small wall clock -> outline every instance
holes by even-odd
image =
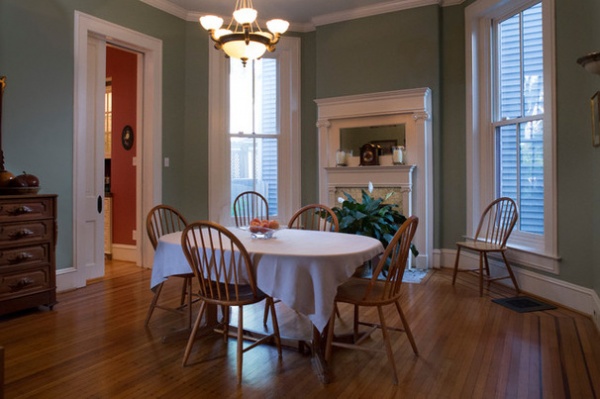
[[[126,125],[123,129],[121,139],[124,149],[129,150],[133,147],[134,141],[134,133],[133,129],[130,125]]]

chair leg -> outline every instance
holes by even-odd
[[[269,314],[269,310],[270,306],[269,307],[268,299],[267,302],[265,304],[263,319],[263,325],[266,327]]]
[[[192,312],[192,305],[193,301],[192,292],[192,279],[190,278],[185,278],[187,282],[188,302],[187,304],[188,308],[188,328],[191,328],[192,324],[192,317],[193,319]]]
[[[230,320],[230,307],[228,306],[224,306],[223,323],[223,341],[227,343],[228,337],[229,328]]]
[[[457,248],[457,251],[455,259],[454,269],[453,274],[452,285],[456,284],[455,283],[458,270],[459,259],[461,250],[461,248],[459,245]]]
[[[491,275],[489,265],[489,261],[488,259],[487,252],[483,252],[484,259],[484,263],[486,274],[489,278]]]
[[[359,309],[358,305],[354,305],[354,309],[353,326],[353,340],[355,343],[358,339],[359,316]]]
[[[398,380],[396,367],[395,363],[389,335],[385,321],[383,310],[381,306],[377,306],[380,322],[382,332],[386,350],[387,356],[392,368],[394,379],[394,384],[398,386]]]
[[[268,303],[271,308],[271,316],[273,327],[274,337],[278,353],[279,358],[283,357],[282,356],[281,342],[279,329],[277,317],[276,315],[274,302],[272,298],[268,299]]]
[[[191,295],[191,292],[188,293],[188,282],[191,280],[187,277],[184,277],[182,287],[180,301],[180,307],[184,305],[186,302],[186,295]]]
[[[517,282],[516,278],[508,261],[506,257],[504,252],[501,252],[503,259],[509,274],[514,285],[517,293],[518,294],[520,293],[520,289]]]
[[[325,353],[325,361],[328,362],[330,361],[332,350],[332,345],[334,336],[335,322],[336,317],[335,313],[335,309],[330,318],[328,327],[327,328],[327,337]]]
[[[403,327],[405,331],[413,349],[414,353],[418,356],[418,350],[412,333],[408,323],[403,312],[399,302],[395,300],[395,305],[403,325]]]
[[[156,306],[159,297],[162,290],[163,286],[164,283],[161,283],[156,287],[153,298],[149,307],[147,315],[145,322],[145,326],[147,327],[149,323],[151,317]]]
[[[197,317],[189,337],[187,345],[184,354],[182,365],[185,366],[187,365],[187,361],[189,357],[199,326],[206,308],[206,302],[202,301],[200,309]]]
[[[237,345],[237,374],[238,386],[242,381],[242,375],[243,353],[243,306],[239,306],[238,315],[238,322]]]
[[[480,252],[479,261],[479,282],[480,296],[483,296],[483,261],[484,253],[482,252]]]

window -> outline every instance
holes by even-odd
[[[495,134],[496,182],[498,196],[508,196],[515,200],[520,210],[520,216],[515,230],[543,235],[544,231],[544,206],[543,185],[544,181],[543,154],[543,137],[544,97],[543,84],[544,74],[543,61],[542,4],[538,3],[504,20],[495,21],[493,25],[493,35],[496,48],[494,107],[492,126]]]
[[[528,266],[557,273],[556,191],[554,113],[554,0],[519,0],[508,2],[493,0],[481,0],[466,8],[467,50],[467,80],[469,84],[467,96],[468,209],[467,234],[472,237],[482,211],[493,198],[504,196],[512,197],[519,205],[519,219],[508,245],[517,250],[512,252],[515,261]]]
[[[299,38],[285,37],[280,40],[275,52],[265,54],[262,59],[248,62],[245,68],[240,60],[225,58],[222,52],[213,50],[209,52],[210,99],[209,116],[209,218],[225,225],[233,225],[232,202],[238,194],[247,190],[254,190],[262,193],[268,199],[270,218],[287,221],[300,204],[300,117],[298,107],[300,103],[299,92]]]
[[[258,191],[268,200],[270,216],[275,217],[277,213],[278,193],[278,142],[281,135],[279,122],[278,101],[278,60],[274,58],[266,58],[255,61],[249,61],[245,67],[238,59],[231,59],[229,63],[230,69],[230,87],[229,91],[230,105],[229,125],[231,168],[231,204],[240,193],[250,190]]]

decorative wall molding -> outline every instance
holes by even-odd
[[[354,8],[317,16],[313,18],[311,22],[301,22],[290,20],[290,31],[299,32],[305,32],[314,31],[318,26],[357,19],[382,14],[432,5],[439,5],[443,7],[452,6],[462,4],[465,0],[390,0],[367,6]],[[144,3],[184,20],[192,22],[197,22],[200,16],[211,13],[211,10],[188,10],[176,4],[170,0],[138,0]],[[218,15],[226,21],[230,19],[232,15]],[[266,21],[258,21],[261,26],[266,26]]]

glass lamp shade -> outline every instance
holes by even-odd
[[[205,30],[215,30],[219,29],[222,25],[223,23],[223,19],[219,17],[212,15],[206,15],[208,16],[204,16],[200,17],[200,23]]]
[[[266,51],[267,47],[262,42],[251,41],[247,44],[242,40],[234,40],[223,43],[223,49],[228,56],[239,59],[246,60],[250,60],[260,58]]]
[[[240,24],[249,24],[253,23],[256,19],[257,15],[257,11],[251,8],[241,8],[235,11],[234,11],[233,15],[236,21]]]
[[[595,52],[579,58],[577,62],[588,72],[600,75],[600,52]]]
[[[289,22],[286,21],[281,19],[274,19],[267,22],[267,27],[272,33],[277,34],[282,34],[286,32],[289,26]]]

